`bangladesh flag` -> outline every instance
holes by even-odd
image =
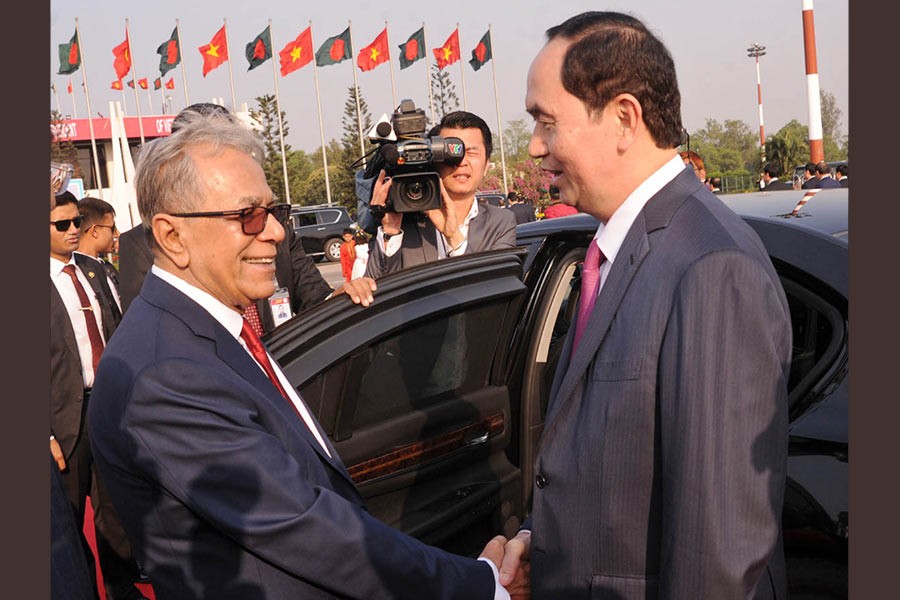
[[[245,50],[245,54],[249,64],[248,71],[253,69],[260,65],[272,57],[272,48],[270,30],[268,25],[259,35],[246,45]]]
[[[157,48],[157,52],[160,56],[159,68],[161,78],[170,70],[176,67],[181,61],[180,47],[178,43],[177,26],[171,34],[170,39],[164,42]]]
[[[155,90],[160,90],[162,86],[162,83],[161,78],[156,78],[153,83],[154,89]]]
[[[81,57],[77,39],[77,31],[72,37],[68,44],[58,44],[60,65],[58,74],[67,75],[77,71],[81,64]]]
[[[349,27],[339,35],[328,38],[316,52],[316,66],[326,66],[336,64],[352,57],[352,49],[350,39],[350,32]]]
[[[424,26],[411,35],[404,44],[399,45],[400,51],[399,61],[401,70],[410,66],[416,61],[425,57]]]
[[[472,51],[472,57],[469,63],[475,71],[477,71],[492,58],[492,52],[490,34],[490,29],[483,36],[477,45]]]

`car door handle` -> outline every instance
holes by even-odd
[[[319,227],[318,226],[317,231],[321,231],[325,230],[325,227]]]
[[[464,443],[465,447],[471,447],[480,445],[485,443],[489,438],[489,432],[484,432],[471,437],[466,439]]]

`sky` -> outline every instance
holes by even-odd
[[[344,105],[356,69],[358,85],[374,120],[393,111],[404,97],[429,112],[424,59],[401,71],[398,46],[424,24],[428,50],[440,47],[458,25],[462,60],[446,67],[463,107],[463,81],[467,109],[483,117],[495,132],[511,120],[522,119],[531,127],[531,119],[524,109],[527,71],[532,60],[545,42],[545,30],[584,10],[616,10],[640,18],[664,42],[674,59],[681,93],[683,123],[689,133],[705,127],[707,119],[744,121],[755,133],[759,126],[755,61],[746,54],[753,42],[767,47],[760,61],[765,133],[769,136],[794,119],[809,125],[801,0],[757,0],[748,3],[731,0],[613,0],[598,4],[579,0],[457,0],[453,2],[380,2],[360,0],[246,2],[235,0],[162,0],[109,3],[96,0],[52,0],[50,24],[50,82],[57,90],[49,93],[50,110],[59,107],[63,114],[84,118],[88,113],[80,85],[85,74],[93,112],[109,116],[109,101],[123,102],[122,92],[114,91],[113,48],[125,39],[125,23],[128,19],[136,76],[151,81],[151,91],[139,90],[141,115],[161,114],[162,93],[152,90],[152,80],[159,76],[157,47],[167,40],[179,19],[183,63],[164,77],[174,77],[175,90],[167,90],[174,113],[185,107],[183,68],[191,104],[221,98],[228,107],[233,106],[228,62],[203,77],[200,50],[226,21],[236,104],[256,108],[255,97],[276,92],[271,60],[249,72],[243,48],[272,21],[273,53],[277,68],[279,51],[312,22],[313,49],[351,25],[354,59],[313,70],[312,63],[284,77],[277,75],[278,97],[290,128],[286,141],[294,148],[314,152],[321,144],[315,80],[317,74],[325,141],[341,137]],[[848,0],[819,0],[813,3],[819,87],[833,95],[842,114],[841,131],[848,135],[849,67]],[[392,92],[391,67],[386,63],[364,73],[356,67],[356,54],[383,30],[387,21],[396,103]],[[70,76],[58,75],[58,44],[68,43],[75,30],[76,17],[81,31],[83,67]],[[476,72],[468,63],[471,53],[490,25],[494,59]],[[123,105],[128,116],[137,115],[134,92],[127,86]],[[495,100],[494,73],[499,104],[499,120]],[[66,93],[71,79],[75,94]]]

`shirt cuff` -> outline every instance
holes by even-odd
[[[402,229],[398,234],[390,235],[385,246],[385,241],[383,227],[379,226],[377,234],[377,242],[380,248],[382,248],[384,255],[390,257],[394,255],[402,247],[403,233]]]
[[[485,557],[479,557],[478,560],[486,562],[490,566],[495,582],[495,589],[494,600],[510,600],[510,596],[506,589],[499,583],[499,572],[497,566],[489,559]]]

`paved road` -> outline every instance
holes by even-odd
[[[344,280],[341,271],[341,267],[339,262],[330,262],[324,260],[316,264],[320,272],[327,282],[332,288],[336,288],[343,284]]]

